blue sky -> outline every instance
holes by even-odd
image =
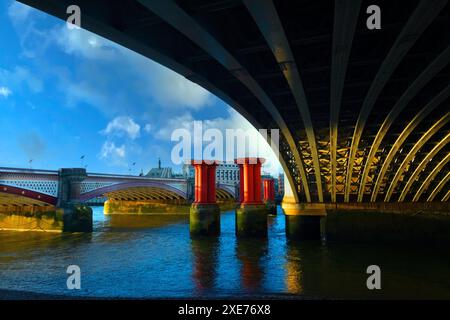
[[[173,166],[170,159],[170,152],[175,143],[170,141],[170,133],[177,128],[191,128],[192,120],[203,120],[207,127],[223,129],[228,128],[251,128],[250,124],[222,101],[202,88],[170,70],[142,56],[82,29],[69,29],[63,21],[17,2],[2,0],[0,4],[0,132],[1,166],[16,167],[28,167],[31,158],[33,168],[46,169],[87,166],[88,171],[138,174],[142,168],[144,172],[157,165],[158,156],[166,166]],[[275,174],[280,171],[279,163],[273,163],[265,169]]]

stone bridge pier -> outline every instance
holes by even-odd
[[[293,240],[316,240],[321,239],[322,234],[324,234],[324,229],[323,225],[327,215],[325,203],[300,203],[295,200],[292,190],[288,183],[285,187],[285,194],[282,203],[282,208],[285,214],[285,224],[286,238]]]
[[[92,210],[91,208],[80,203],[79,199],[81,191],[81,183],[87,176],[85,168],[63,168],[58,171],[59,180],[58,183],[57,206],[57,211],[62,212],[63,224],[63,231],[86,232],[92,231],[93,220],[92,217]]]

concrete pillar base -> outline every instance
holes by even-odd
[[[92,208],[80,205],[67,205],[63,208],[57,208],[53,206],[38,207],[30,206],[24,206],[6,207],[0,209],[0,230],[23,231],[59,232],[91,232],[93,223],[92,220]]]
[[[276,215],[277,213],[277,207],[275,203],[276,202],[270,201],[268,201],[265,203],[268,215]]]
[[[318,216],[296,215],[286,215],[285,217],[286,225],[285,223],[286,233],[286,237],[290,240],[320,240],[322,237],[322,233],[321,222],[324,217]]]
[[[60,208],[57,210],[62,210],[63,214],[63,226],[64,224],[63,231],[66,232],[92,232],[93,228],[93,217],[92,208],[82,205],[77,204],[75,205],[68,205],[64,208]]]
[[[239,237],[267,237],[267,209],[265,204],[241,204],[236,210],[236,235]]]
[[[216,204],[203,204],[193,203],[190,209],[190,234],[194,236],[196,235],[207,236],[214,236],[220,234],[220,207]]]
[[[324,232],[324,225],[327,212],[325,203],[298,203],[291,197],[285,197],[282,203],[282,207],[286,217],[286,237],[291,240],[320,240]]]
[[[104,215],[121,214],[129,214],[133,215],[150,214],[189,214],[190,210],[190,205],[184,200],[165,200],[149,201],[151,200],[143,201],[134,201],[118,200],[108,199],[104,204]]]

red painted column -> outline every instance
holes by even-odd
[[[207,190],[208,194],[208,200],[207,198],[208,203],[215,203],[216,201],[216,165],[211,165],[207,167],[208,173],[208,186]]]
[[[253,203],[254,201],[254,181],[253,166],[252,166],[245,162],[244,167],[244,203]]]
[[[234,161],[239,164],[240,174],[240,186],[243,191],[241,194],[241,204],[262,204],[261,185],[261,166],[265,159],[259,158],[241,158]]]
[[[274,180],[272,179],[264,179],[264,201],[274,201]]]
[[[257,203],[261,203],[262,201],[261,186],[262,188],[261,173],[261,163],[258,161],[254,166],[254,202]]]
[[[195,171],[195,198],[194,203],[201,204],[216,204],[216,171],[217,161],[192,161]]]
[[[195,189],[194,197],[194,201],[195,203],[200,196],[199,193],[199,186],[197,182],[198,181],[200,180],[199,173],[199,169],[198,171],[194,165],[195,178],[194,181],[194,191]]]
[[[244,182],[243,165],[241,164],[239,164],[239,173],[240,177],[239,184],[240,184],[239,189],[239,195],[240,201],[238,202],[242,203],[244,200]]]
[[[264,201],[267,201],[269,198],[269,187],[270,181],[269,179],[265,179],[263,180],[264,188]]]
[[[208,167],[204,165],[202,165],[201,168],[202,173],[201,188],[201,203],[208,203],[208,188],[209,182],[208,171]]]

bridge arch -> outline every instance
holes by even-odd
[[[25,205],[33,204],[40,205],[56,205],[57,198],[46,194],[35,191],[17,187],[1,184],[0,185],[0,196],[2,199],[13,199],[10,196],[6,197],[2,197],[2,194],[11,195],[16,196],[17,200],[15,203]],[[8,200],[9,203],[12,200]]]
[[[235,199],[235,191],[233,187],[231,186],[220,184],[219,183],[216,187],[216,199],[219,200],[226,200]]]
[[[339,2],[319,1],[313,5],[274,1],[213,1],[207,6],[195,1],[184,4],[171,0],[161,2],[132,0],[125,6],[106,5],[108,1],[102,0],[95,4],[85,0],[83,4],[85,21],[83,27],[141,54],[171,69],[215,94],[237,110],[257,128],[277,128],[281,130],[280,160],[292,190],[295,202],[339,202],[392,201],[386,193],[390,186],[390,177],[396,173],[398,165],[394,165],[402,149],[404,139],[417,134],[414,129],[422,120],[423,112],[409,122],[409,115],[414,115],[423,104],[429,104],[428,110],[437,109],[433,117],[440,116],[449,92],[435,96],[448,81],[449,48],[447,30],[450,22],[448,14],[448,0],[438,0],[431,7],[425,0],[406,6],[399,6],[389,1],[384,5],[393,18],[388,27],[375,33],[366,32],[360,0]],[[69,0],[20,0],[65,20]],[[298,22],[322,26],[315,31],[299,27]],[[359,52],[369,42],[374,44],[370,55]],[[118,21],[110,18],[123,15],[129,18]],[[397,137],[401,126],[406,129]]]
[[[98,197],[106,196],[114,198],[121,198],[157,200],[168,200],[187,199],[187,193],[165,183],[154,181],[137,181],[135,182],[131,182],[119,183],[103,187],[81,194],[78,200],[85,201]]]

